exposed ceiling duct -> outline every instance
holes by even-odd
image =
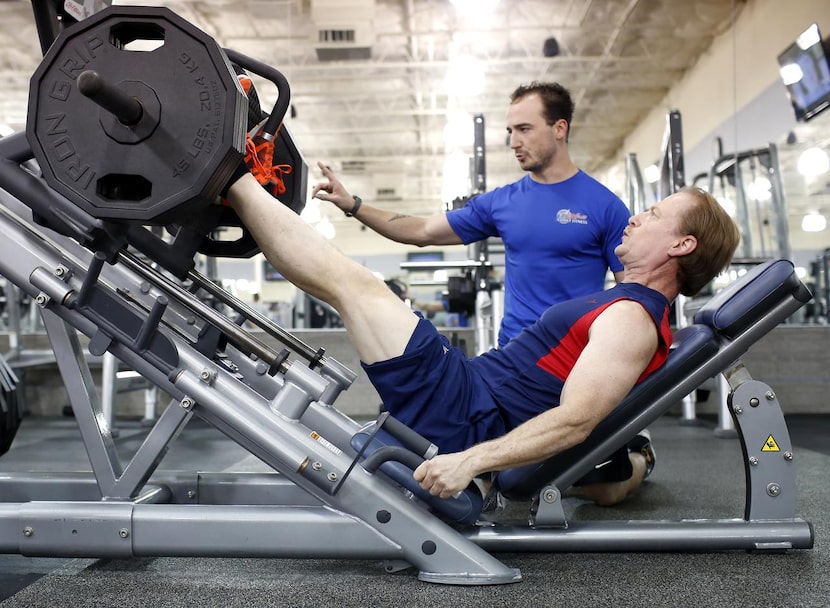
[[[318,59],[322,61],[355,60],[365,60],[371,58],[374,35],[375,0],[311,0],[311,20],[314,25],[312,39]]]

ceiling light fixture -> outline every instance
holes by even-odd
[[[830,159],[827,154],[823,149],[816,147],[810,147],[803,151],[799,157],[797,165],[798,172],[805,177],[816,177],[830,170]]]
[[[465,13],[475,13],[492,12],[499,3],[499,0],[451,0],[451,4],[458,10]]]
[[[747,194],[749,198],[756,201],[763,202],[771,199],[771,183],[767,177],[761,175],[748,185],[747,190]]]
[[[336,230],[334,225],[327,217],[323,217],[315,226],[316,231],[328,240],[334,239],[336,235]]]
[[[455,149],[448,154],[445,158],[443,166],[443,176],[441,194],[441,200],[446,201],[450,201],[459,196],[466,196],[470,191],[470,157],[459,149]]]
[[[319,200],[315,199],[310,199],[303,209],[300,215],[303,220],[307,223],[313,225],[319,222],[322,218]]]
[[[644,169],[644,176],[647,183],[652,184],[656,183],[660,177],[660,170],[656,164],[651,164]]]
[[[803,215],[801,227],[804,232],[820,232],[826,229],[827,222],[825,216],[817,212],[813,211]]]
[[[326,215],[321,212],[319,199],[311,199],[305,206],[300,215],[303,220],[312,227],[326,239],[331,240],[336,236],[336,228]]]
[[[446,148],[450,149],[458,147],[469,147],[473,145],[474,135],[473,121],[470,113],[463,110],[453,110],[448,113],[447,120],[443,130],[444,142]]]
[[[472,97],[480,95],[484,91],[485,85],[485,76],[483,64],[475,58],[467,56],[462,56],[451,61],[444,81],[445,89],[448,95],[459,97]]]
[[[721,196],[717,196],[716,199],[721,206],[727,213],[731,217],[735,217],[737,211],[735,203],[727,196],[723,195]]]

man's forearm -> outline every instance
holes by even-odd
[[[540,461],[577,444],[587,437],[589,423],[569,423],[566,416],[555,414],[555,408],[540,415],[502,437],[478,444],[461,452],[439,455],[421,464],[415,471],[413,475],[423,488],[432,494],[447,497],[465,488],[472,479],[482,474],[516,467]]]
[[[424,230],[425,218],[406,215],[382,209],[363,203],[353,217],[363,224],[384,237],[397,242],[419,246],[434,244],[427,240]]]
[[[581,443],[590,433],[593,427],[593,422],[582,418],[571,418],[565,411],[554,408],[535,417],[501,437],[475,445],[467,450],[471,465],[475,470],[475,475],[517,467],[541,461]]]
[[[318,183],[312,190],[312,198],[330,202],[349,217],[353,217],[382,236],[397,242],[419,246],[434,245],[449,245],[459,244],[463,242],[454,231],[444,215],[428,217],[410,216],[373,207],[363,202],[360,197],[352,194],[336,177],[330,167],[319,161],[318,166],[327,181]]]

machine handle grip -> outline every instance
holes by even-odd
[[[398,420],[390,415],[388,415],[384,418],[379,419],[378,423],[383,429],[408,448],[424,459],[430,459],[438,453],[438,447],[427,439]]]

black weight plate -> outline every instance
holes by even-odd
[[[162,223],[175,216],[183,206],[190,208],[216,196],[242,157],[245,139],[246,99],[222,49],[208,35],[166,8],[113,6],[61,32],[30,80],[27,136],[48,184],[96,218]],[[88,69],[99,73],[106,82],[143,101],[144,113],[133,137],[123,135],[124,125],[115,125],[111,114],[80,93],[75,83],[79,75]],[[158,46],[151,50],[136,50],[139,44]]]
[[[16,391],[5,396],[5,400],[9,410],[0,415],[0,456],[9,450],[19,428],[21,423],[22,418],[17,397]]]
[[[472,278],[465,276],[453,276],[448,278],[447,288],[448,287],[447,307],[449,312],[456,312],[469,316],[474,313],[475,307],[476,295],[475,284]]]
[[[20,405],[17,383],[17,378],[2,356],[0,356],[0,374],[4,379],[3,385],[0,389],[0,456],[9,450],[22,420],[22,409]]]

